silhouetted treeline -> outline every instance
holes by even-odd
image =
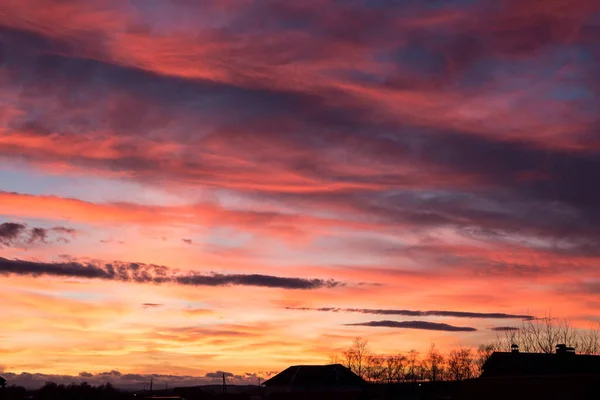
[[[0,388],[0,400],[19,400],[27,398],[27,391],[24,387],[11,385],[6,387]]]
[[[116,389],[109,383],[98,386],[92,386],[87,383],[64,385],[50,382],[34,393],[34,399],[47,400],[71,400],[88,399],[92,400],[97,399],[130,399],[132,395],[120,391]]]
[[[52,382],[48,382],[42,388],[35,390],[26,390],[25,388],[17,386],[9,386],[0,390],[0,400],[23,400],[27,399],[36,400],[137,400],[152,397],[150,396],[167,397],[178,396],[190,400],[247,400],[254,396],[260,397],[262,391],[259,387],[254,388],[249,385],[246,389],[246,393],[223,393],[202,387],[189,387],[173,388],[166,390],[156,390],[151,393],[147,390],[134,392],[120,390],[114,387],[109,383],[97,386],[93,386],[86,383],[65,385]]]
[[[330,361],[334,363],[341,363],[368,382],[390,384],[408,382],[419,382],[458,381],[473,378],[479,375],[481,367],[491,353],[491,349],[483,346],[476,350],[469,348],[452,349],[445,356],[432,344],[427,353],[423,355],[419,354],[416,350],[412,350],[405,354],[381,355],[375,354],[371,351],[367,341],[361,338],[356,338],[351,346],[339,356],[332,357]]]
[[[52,382],[48,382],[40,389],[29,391],[22,387],[14,386],[10,386],[0,390],[0,400],[23,400],[21,399],[44,400],[104,400],[131,400],[135,399],[134,394],[121,391],[116,389],[109,383],[98,386],[92,386],[86,383],[65,385]]]

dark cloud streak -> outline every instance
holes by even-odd
[[[517,331],[520,329],[516,327],[504,326],[500,326],[498,327],[494,327],[490,328],[490,330],[498,332],[504,332]]]
[[[301,307],[297,308],[293,307],[285,307],[289,310],[311,311],[330,312],[342,312],[357,313],[379,315],[395,315],[402,316],[425,317],[433,316],[444,317],[467,318],[496,319],[518,319],[531,320],[535,317],[529,315],[517,314],[495,313],[466,312],[462,311],[451,311],[439,310],[425,311],[413,310],[391,309],[371,309],[349,308],[341,308],[327,307],[317,308]]]
[[[219,274],[215,273],[204,275],[193,273],[187,273],[183,274],[164,266],[120,262],[101,264],[78,262],[64,262],[50,263],[20,260],[11,260],[0,257],[0,275],[41,276],[51,276],[73,278],[100,279],[114,281],[141,283],[152,283],[156,284],[171,283],[188,286],[249,286],[271,288],[308,290],[343,286],[345,283],[335,280],[311,279],[254,274]]]
[[[67,228],[60,226],[56,226],[48,229],[39,227],[28,228],[26,224],[8,222],[0,224],[0,246],[13,247],[21,247],[46,244],[50,241],[57,242],[63,242],[68,243],[72,237],[76,235],[76,230],[71,228]]]
[[[205,377],[208,378],[213,378],[220,379],[224,376],[223,375],[227,378],[228,377],[234,377],[234,374],[229,372],[219,371],[215,371],[217,372],[210,372],[205,374]]]
[[[397,321],[383,320],[381,321],[373,321],[350,324],[344,324],[347,326],[382,327],[395,328],[429,330],[440,331],[457,332],[473,332],[478,330],[472,327],[463,327],[455,326],[443,323],[438,323],[423,321]]]
[[[11,246],[13,242],[17,241],[18,239],[25,230],[26,226],[22,224],[8,222],[0,224],[0,244],[7,246]]]

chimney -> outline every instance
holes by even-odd
[[[556,354],[575,354],[575,349],[572,347],[567,347],[566,344],[557,344],[556,347]]]
[[[512,344],[511,347],[511,353],[519,353],[519,346],[516,344]]]

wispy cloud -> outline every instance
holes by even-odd
[[[259,210],[241,208],[229,209],[213,202],[203,202],[182,206],[152,206],[129,202],[109,203],[98,203],[54,196],[36,196],[24,194],[4,192],[0,190],[0,214],[17,214],[34,218],[55,219],[75,219],[82,222],[98,225],[110,225],[124,223],[145,226],[161,226],[182,227],[209,226],[229,227],[266,236],[273,236],[292,241],[326,230],[333,230],[341,228],[352,230],[374,226],[370,223],[327,217],[322,217],[297,213],[283,212],[277,209]],[[184,243],[191,244],[191,238],[182,238]],[[104,239],[106,243],[111,239]]]
[[[0,243],[1,243],[7,246],[18,240],[25,230],[25,225],[16,223],[2,223],[0,226]]]
[[[233,373],[221,371],[218,371],[214,372],[210,372],[205,375],[205,377],[210,378],[216,378],[218,379],[224,377],[222,376],[229,377],[233,377],[234,375]]]
[[[289,277],[284,277],[256,274],[221,274],[215,273],[204,275],[196,273],[180,273],[165,266],[118,262],[103,264],[74,262],[53,263],[19,260],[11,260],[0,257],[0,274],[38,277],[39,276],[50,276],[108,280],[126,282],[163,284],[167,283],[191,286],[254,286],[259,287],[303,290],[340,287],[345,283],[336,280],[312,279]]]
[[[455,326],[443,323],[438,323],[423,321],[399,321],[383,320],[381,321],[373,321],[349,324],[344,324],[347,326],[382,327],[409,329],[432,330],[437,331],[460,332],[473,332],[478,330],[472,327],[465,327]]]
[[[158,308],[163,307],[163,304],[157,303],[144,303],[143,302],[142,307],[146,309],[149,308]]]
[[[0,246],[13,247],[31,246],[36,245],[46,244],[50,241],[68,243],[73,238],[76,233],[75,229],[58,226],[50,228],[34,227],[30,228],[25,224],[9,222],[5,222],[0,225]]]
[[[518,331],[519,329],[518,327],[504,326],[498,326],[500,327],[495,327],[489,328],[493,331],[503,332]]]
[[[496,313],[469,312],[463,311],[445,311],[441,310],[423,311],[413,310],[391,309],[370,309],[348,308],[320,307],[322,308],[298,307],[285,307],[289,310],[311,311],[330,312],[344,312],[383,315],[414,316],[421,317],[435,316],[444,317],[467,318],[507,319],[521,319],[530,320],[535,318],[529,315],[516,314]]]

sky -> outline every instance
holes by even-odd
[[[599,0],[481,0],[308,0],[304,1],[248,0],[2,0],[0,9],[0,370],[9,381],[40,382],[49,378],[143,384],[151,373],[173,382],[211,382],[227,372],[233,382],[248,382],[295,364],[325,363],[359,336],[367,339],[374,351],[384,354],[427,349],[432,342],[440,349],[474,346],[494,340],[497,330],[549,312],[584,328],[600,320],[600,12]]]

